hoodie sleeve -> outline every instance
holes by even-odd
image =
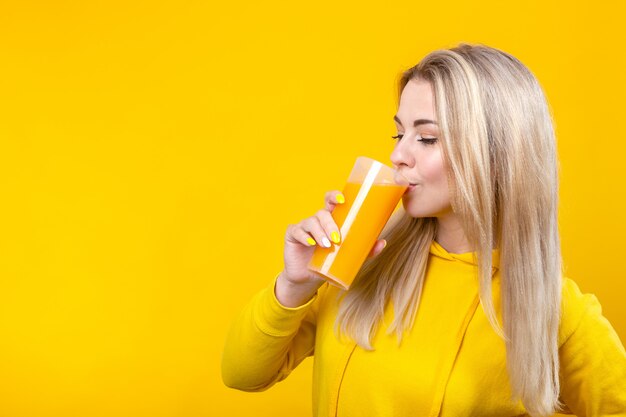
[[[561,398],[570,411],[579,416],[626,416],[626,352],[617,334],[609,322],[602,314],[601,306],[595,295],[581,293],[577,285],[572,280],[565,280],[563,297],[562,342],[559,350],[560,358]]]
[[[285,378],[308,356],[313,354],[315,343],[316,317],[321,293],[327,284],[323,285],[313,297],[304,305],[294,308],[284,307],[276,298],[274,290],[277,277],[271,284],[258,293],[253,298],[234,321],[227,336],[222,358],[222,380],[229,387],[245,391],[263,391]]]

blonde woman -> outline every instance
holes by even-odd
[[[245,391],[263,391],[284,378],[305,358],[314,354],[313,393],[313,416],[548,416],[561,410],[581,416],[626,415],[626,352],[612,326],[603,316],[596,296],[581,293],[574,281],[562,277],[557,217],[558,180],[554,132],[544,93],[532,73],[515,57],[494,48],[462,44],[452,49],[434,51],[402,75],[399,84],[399,109],[394,117],[398,132],[391,160],[399,175],[413,184],[403,197],[403,212],[385,231],[348,292],[329,285],[306,267],[316,245],[328,246],[341,239],[330,212],[343,199],[338,191],[326,193],[324,210],[286,229],[283,271],[250,302],[233,324],[223,353],[222,372],[225,385]]]

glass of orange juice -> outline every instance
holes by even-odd
[[[358,157],[345,186],[343,192],[345,203],[337,205],[332,212],[332,216],[340,231],[341,239],[340,244],[331,244],[331,248],[317,247],[309,264],[310,269],[320,274],[331,284],[347,290],[350,286],[375,243],[379,235],[402,197],[408,185],[399,185],[394,180],[395,170],[379,162],[367,157]]]

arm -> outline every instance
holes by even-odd
[[[602,314],[601,305],[593,294],[581,294],[577,286],[570,281],[567,301],[572,307],[569,311],[577,310],[580,314],[573,313],[575,320],[564,320],[569,328],[568,335],[560,348],[561,398],[572,412],[578,416],[626,416],[626,352],[617,334],[609,322]]]
[[[225,384],[230,387],[246,391],[261,391],[286,378],[297,365],[308,356],[313,354],[315,339],[316,316],[322,289],[303,305],[293,308],[283,306],[275,296],[275,279],[272,284],[257,294],[234,321],[227,337],[222,359],[222,377]]]

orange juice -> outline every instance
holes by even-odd
[[[340,244],[333,244],[331,248],[325,248],[318,246],[315,250],[309,268],[325,276],[330,283],[345,289],[349,287],[373,246],[407,187],[393,184],[372,184],[368,186],[358,183],[348,182],[343,191],[346,203],[335,206],[332,216],[340,230],[341,240]]]

